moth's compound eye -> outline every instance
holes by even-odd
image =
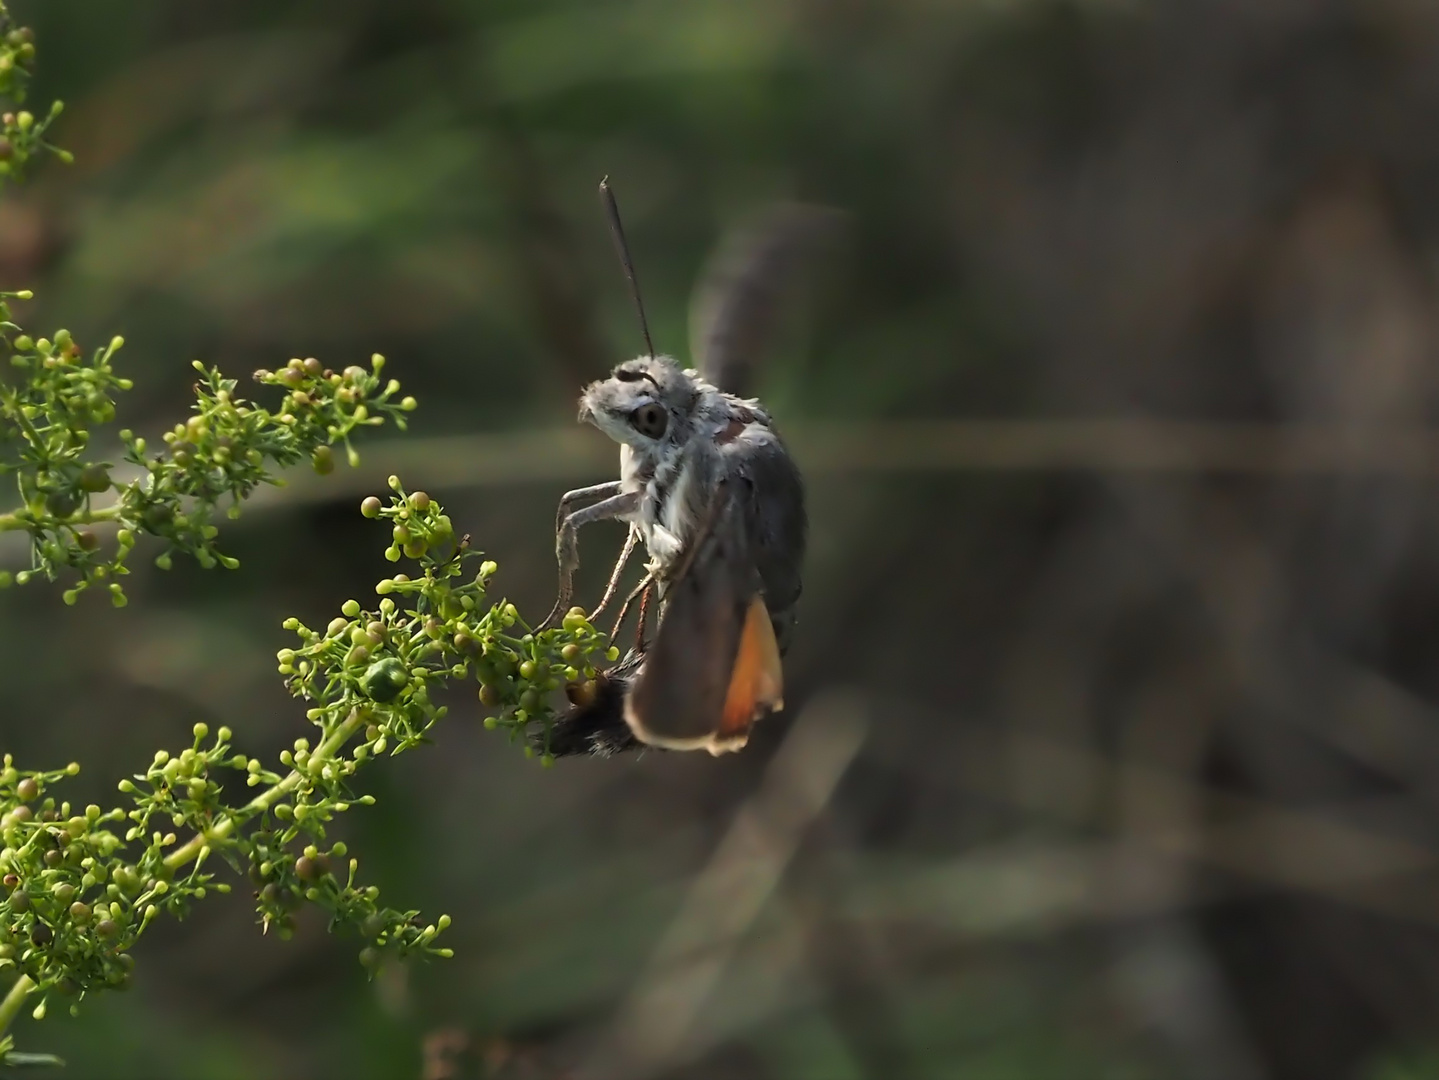
[[[652,402],[643,405],[633,411],[630,417],[631,424],[640,434],[652,439],[662,438],[666,432],[668,424],[668,415],[663,407]]]

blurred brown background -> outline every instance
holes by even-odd
[[[796,304],[759,385],[809,476],[814,535],[785,712],[732,759],[671,755],[539,767],[481,727],[467,689],[429,748],[368,772],[378,807],[349,817],[349,839],[392,902],[452,913],[455,960],[365,980],[351,942],[310,921],[290,944],[261,938],[242,895],[205,901],[188,923],[155,929],[140,948],[135,989],[19,1032],[26,1046],[60,1051],[78,1078],[549,1077],[963,1077],[967,1080],[1423,1080],[1439,1076],[1439,527],[1433,478],[1439,224],[1439,8],[1414,0],[423,0],[376,2],[13,0],[41,48],[36,101],[67,100],[56,138],[77,156],[0,201],[0,286],[36,288],[26,324],[95,342],[125,334],[123,422],[154,438],[186,408],[192,357],[240,374],[308,354],[340,367],[380,350],[422,406],[406,439],[365,444],[362,471],[294,485],[229,528],[239,572],[139,572],[124,612],[31,586],[0,604],[3,745],[31,764],[83,761],[74,798],[111,798],[114,782],[203,720],[231,724],[241,749],[273,755],[306,728],[273,672],[287,614],[320,621],[385,575],[384,536],[355,512],[390,470],[432,493],[501,565],[500,589],[536,616],[552,597],[552,508],[562,489],[607,477],[614,448],[571,425],[577,389],[640,345],[593,188],[608,173],[620,197],[659,347],[683,353],[688,292],[709,249],[740,216],[774,198],[814,199],[849,212],[847,240]],[[583,540],[590,603],[621,530],[599,526]]]

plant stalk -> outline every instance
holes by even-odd
[[[0,1036],[3,1036],[18,1014],[27,997],[32,993],[36,985],[30,976],[21,974],[0,1003]]]
[[[297,786],[305,775],[296,769],[253,799],[236,815],[224,815],[208,829],[194,836],[164,859],[164,865],[171,870],[177,869],[196,858],[204,847],[229,836],[237,825],[255,814],[268,810],[286,794]],[[322,763],[334,757],[360,728],[366,718],[357,708],[311,753],[307,763]]]
[[[82,511],[62,521],[57,521],[55,526],[90,524],[116,520],[119,516],[121,504],[117,502],[93,511]],[[33,526],[34,522],[18,513],[0,514],[0,532],[28,530]]]

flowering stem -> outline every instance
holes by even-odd
[[[119,502],[96,510],[81,511],[56,524],[87,524],[118,520],[122,507]],[[34,520],[21,513],[0,514],[0,532],[27,530],[34,526]]]
[[[202,849],[229,836],[237,824],[254,815],[270,809],[285,795],[296,787],[305,776],[297,768],[249,802],[238,814],[223,816],[210,828],[196,835],[164,859],[164,865],[172,871],[198,857]],[[339,752],[364,723],[364,715],[356,709],[312,752],[306,762],[307,768],[327,761]]]
[[[0,1037],[4,1034],[18,1014],[25,1000],[34,989],[36,984],[29,976],[21,974],[0,1003]]]

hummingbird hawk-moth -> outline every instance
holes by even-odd
[[[595,681],[594,692],[557,718],[547,736],[552,754],[592,753],[603,756],[644,746],[718,754],[743,748],[755,720],[783,707],[782,661],[794,626],[808,529],[802,476],[763,404],[741,394],[781,311],[781,293],[801,258],[833,220],[831,211],[800,205],[777,205],[721,246],[696,291],[691,311],[692,369],[654,351],[616,204],[606,181],[599,188],[638,312],[646,352],[583,390],[578,420],[590,423],[620,444],[620,479],[564,493],[557,516],[556,547],[560,572],[559,597],[545,626],[557,621],[569,606],[581,526],[613,518],[629,523],[629,536],[599,608],[608,604],[630,553],[642,541],[649,557],[644,578],[624,606],[620,622],[636,595],[642,599],[636,647]],[[644,624],[651,596],[659,601],[654,640],[644,642]]]

